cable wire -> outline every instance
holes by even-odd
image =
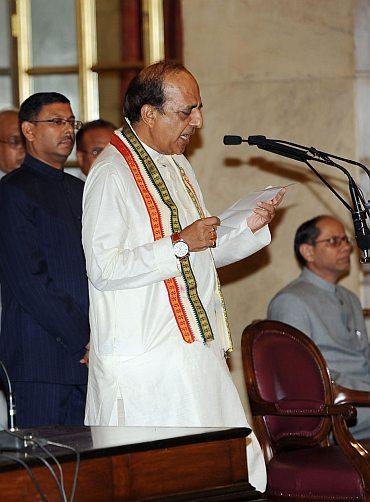
[[[5,431],[25,441],[30,445],[33,444],[38,446],[46,455],[52,458],[59,470],[60,474],[60,479],[56,474],[53,468],[44,458],[37,455],[30,455],[38,459],[46,465],[56,482],[63,502],[69,502],[65,490],[62,466],[55,456],[42,443],[64,449],[68,449],[74,452],[76,456],[76,462],[71,491],[70,496],[70,502],[74,501],[77,485],[79,468],[80,466],[80,453],[75,448],[65,444],[50,441],[44,438],[26,437],[15,432]],[[7,458],[17,461],[23,465],[27,470],[31,478],[36,481],[35,488],[40,487],[32,472],[26,463],[15,457],[9,456],[11,455],[0,454]],[[40,494],[43,498],[42,492],[41,490]],[[47,500],[45,497],[43,500]]]
[[[63,502],[67,502],[64,491],[60,482],[54,470],[50,464],[45,458],[38,455],[33,454],[29,454],[30,459],[31,458],[35,458],[44,464],[50,472],[56,483],[61,499]]]
[[[0,456],[13,461],[17,462],[23,466],[26,470],[34,486],[41,497],[41,498],[43,502],[47,502],[47,500],[46,496],[42,490],[39,483],[35,477],[30,467],[22,460],[17,457],[12,456],[7,454],[1,453]]]
[[[74,501],[75,494],[77,486],[78,475],[80,463],[80,453],[74,448],[68,445],[63,444],[51,441],[48,441],[47,444],[50,445],[55,446],[60,448],[69,449],[75,453],[76,457],[76,463],[73,481],[70,497],[70,502]]]
[[[60,476],[59,480],[53,468],[49,465],[53,476],[58,484],[60,488],[61,493],[63,501],[67,502],[66,492],[65,492],[63,472],[60,462],[57,459],[41,442],[39,438],[35,438],[33,437],[31,441],[35,443],[40,449],[54,461],[58,468],[59,470]],[[40,459],[42,458],[41,456]]]

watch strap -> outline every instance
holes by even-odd
[[[176,232],[178,233],[173,233],[171,236],[172,244],[174,244],[180,240],[181,240],[180,232]]]

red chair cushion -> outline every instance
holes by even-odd
[[[328,500],[364,500],[364,490],[361,477],[338,446],[316,447],[282,452],[275,455],[267,466],[268,479],[267,494],[285,497],[328,497]]]

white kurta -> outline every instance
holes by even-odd
[[[199,340],[189,344],[183,340],[170,306],[164,280],[180,275],[179,264],[174,255],[170,235],[154,242],[147,210],[130,170],[121,154],[110,144],[102,153],[89,174],[85,187],[83,206],[83,239],[89,282],[91,342],[88,389],[85,424],[90,425],[163,426],[186,427],[242,427],[248,425],[241,402],[225,361],[215,310],[215,278],[212,272],[212,253],[217,267],[242,259],[270,243],[270,236],[267,226],[254,236],[247,226],[237,230],[214,249],[190,253],[190,261],[197,283],[199,296],[207,313],[215,338],[206,345]],[[170,156],[164,156],[147,148],[162,176],[178,209],[182,229],[200,217],[185,187],[178,169]],[[265,477],[263,459],[254,435],[249,451],[250,480],[259,489],[264,489]],[[184,156],[175,156],[176,162],[183,167],[203,206],[203,199],[192,169]]]

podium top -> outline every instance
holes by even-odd
[[[102,426],[86,427],[64,426],[46,426],[41,428],[21,429],[15,433],[20,436],[32,434],[33,438],[40,438],[66,445],[78,450],[82,458],[96,458],[102,456],[153,450],[172,447],[247,437],[252,431],[248,428],[195,428],[159,427],[106,427]],[[46,448],[63,461],[74,460],[75,454],[70,450],[49,446]],[[17,455],[31,465],[36,462],[34,458],[27,459],[27,452],[43,456],[43,452],[39,449],[29,448],[17,453],[12,451],[12,455]],[[19,468],[18,464],[0,457],[0,471]]]

